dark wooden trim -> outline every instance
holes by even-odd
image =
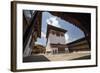
[[[33,25],[35,22],[37,14],[37,12],[36,12],[30,23],[30,24],[27,29],[24,35],[23,36],[23,53],[25,49],[25,48],[30,36],[32,33],[32,32],[34,25]]]
[[[89,46],[88,43],[83,43],[81,44],[77,44],[73,45],[75,44],[71,45],[68,45],[69,48],[80,46],[84,45],[87,46],[85,45]]]
[[[58,48],[63,47],[61,48],[65,48],[69,47],[65,44],[51,44],[49,45],[53,48]]]
[[[85,5],[73,4],[66,4],[58,3],[54,3],[42,2],[35,2],[23,1],[14,1],[15,3],[22,4],[28,4],[41,5],[45,5],[49,6],[47,5],[54,6],[62,6],[73,7],[77,7],[90,8],[96,8],[98,6],[90,5]]]
[[[17,31],[16,27],[17,29],[16,22],[16,18],[17,20],[16,13],[16,3],[15,2],[11,2],[11,71],[16,71],[16,63],[17,63],[16,59],[17,61],[16,57],[17,59],[16,54],[17,54],[16,51],[17,46],[16,37],[17,37],[16,34],[16,29]]]
[[[67,69],[65,68],[69,69],[70,67],[70,69],[74,68],[78,68],[91,67],[96,67],[98,64],[98,60],[97,62],[98,58],[98,57],[97,53],[98,55],[97,51],[98,53],[97,47],[98,49],[97,45],[98,47],[97,43],[98,45],[98,40],[97,42],[98,38],[97,36],[98,34],[97,30],[98,32],[97,27],[98,18],[97,15],[98,17],[97,12],[98,11],[97,6],[82,5],[79,5],[75,4],[77,5],[69,4],[64,4],[50,3],[46,3],[34,2],[20,1],[12,1],[11,4],[11,71],[15,72],[30,71],[45,70],[60,69]],[[91,8],[95,8],[96,10],[96,64],[92,65],[88,65],[76,66],[63,67],[59,67],[45,68],[30,69],[16,69],[17,67],[16,63],[17,65],[17,58],[16,60],[17,56],[17,51],[16,53],[17,46],[17,42],[16,44],[17,40],[16,38],[17,36],[16,32],[17,28],[16,22],[17,24],[16,20],[17,18],[16,13],[17,15],[16,11],[17,7],[16,5],[18,4],[32,4],[39,5],[43,5],[47,6],[45,5],[56,6],[63,6],[72,7],[76,7]]]
[[[98,7],[96,7],[96,66],[98,66]]]

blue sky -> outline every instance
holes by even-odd
[[[40,44],[46,46],[46,37],[45,39],[47,28],[47,22],[48,24],[51,20],[52,21],[52,25],[57,27],[62,28],[68,31],[68,33],[67,31],[65,35],[66,43],[68,43],[74,41],[80,38],[84,37],[84,35],[83,31],[82,31],[74,25],[70,23],[69,22],[62,19],[60,17],[54,16],[48,12],[43,12],[42,15],[42,23],[41,34],[41,38],[38,38],[36,44]]]

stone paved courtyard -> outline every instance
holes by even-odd
[[[24,58],[24,62],[35,62],[48,61],[61,61],[74,60],[79,60],[86,59],[90,59],[91,55],[90,57],[91,54],[90,51],[86,51],[80,52],[82,51],[78,52],[67,53],[57,54],[36,54],[32,56],[26,57]]]
[[[63,61],[70,60],[79,59],[77,58],[82,59],[83,56],[83,59],[87,59],[90,58],[90,52],[89,51],[85,51],[83,52],[76,52],[64,54],[60,54],[48,55],[43,55],[46,57],[51,61]]]

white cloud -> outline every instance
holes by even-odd
[[[60,21],[58,21],[56,16],[52,16],[54,17],[49,17],[51,18],[47,19],[47,24],[49,24],[55,26],[60,27],[59,22]]]
[[[46,23],[47,21],[47,24],[51,24],[50,19],[47,19]]]
[[[44,32],[43,32],[41,32],[41,37],[44,37],[45,39],[46,35]]]

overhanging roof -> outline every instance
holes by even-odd
[[[91,31],[91,14],[89,13],[78,13],[72,12],[74,13],[70,12],[50,12],[52,15],[57,16],[64,20],[69,22],[80,28],[80,29],[86,33],[90,33]]]
[[[64,29],[62,29],[62,28],[51,25],[47,24],[47,32],[46,36],[48,39],[49,32],[51,29],[54,30],[59,31],[65,33],[68,31]]]

